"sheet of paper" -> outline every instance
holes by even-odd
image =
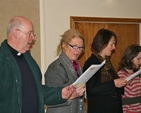
[[[93,65],[91,65],[79,78],[71,85],[75,85],[73,86],[78,87],[82,84],[86,83],[98,70],[105,64],[105,59],[101,64]]]
[[[141,74],[141,69],[139,70],[125,79],[128,81],[129,81],[134,78],[140,74]]]

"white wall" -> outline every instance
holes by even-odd
[[[76,16],[95,17],[106,17],[125,18],[141,18],[141,0],[40,0],[40,9],[41,35],[41,68],[43,75],[46,70],[48,65],[54,60],[57,58],[55,54],[58,43],[59,43],[60,35],[64,33],[64,31],[68,30],[70,27],[70,16]]]

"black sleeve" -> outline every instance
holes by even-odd
[[[112,93],[116,92],[116,87],[115,89],[114,81],[104,82],[106,83],[101,83],[101,70],[102,69],[98,70],[98,72],[94,75],[93,76],[86,84],[87,97],[88,96],[100,95],[109,94],[114,94]],[[83,70],[84,71],[90,66],[93,64],[100,64],[100,62],[96,56],[92,55],[87,59],[87,60],[84,65]]]

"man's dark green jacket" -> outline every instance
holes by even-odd
[[[22,94],[21,77],[20,71],[18,65],[11,52],[7,44],[6,40],[1,44],[0,49],[0,113],[21,113]],[[23,54],[34,76],[37,88],[39,105],[39,109],[38,113],[44,113],[44,104],[51,105],[59,104],[64,102],[67,100],[63,100],[62,97],[62,88],[55,88],[42,85],[41,82],[42,77],[40,69],[36,62],[32,57],[29,51],[24,54]]]

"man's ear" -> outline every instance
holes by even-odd
[[[19,36],[19,31],[16,29],[15,29],[12,31],[13,37],[17,39]]]

